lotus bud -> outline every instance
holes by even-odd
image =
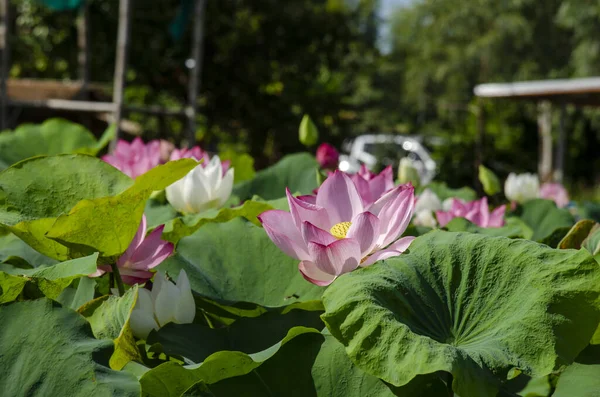
[[[315,145],[317,142],[319,137],[318,130],[316,126],[313,122],[309,115],[304,115],[304,116],[300,124],[299,131],[299,139],[301,143],[305,146],[309,147]]]
[[[398,179],[401,184],[405,184],[410,182],[413,186],[418,187],[420,184],[420,178],[419,174],[417,170],[410,159],[405,157],[400,160],[398,174]]]
[[[511,201],[521,203],[521,204],[528,201],[539,197],[539,192],[540,188],[539,183],[538,176],[535,174],[526,173],[517,175],[514,173],[510,173],[505,183],[504,192],[505,190],[505,196]]]
[[[501,191],[501,186],[500,182],[498,178],[491,170],[481,164],[479,167],[479,172],[478,176],[480,181],[483,186],[484,191],[487,195],[491,196]]]
[[[167,279],[164,273],[157,272],[154,279],[153,287],[151,292],[146,289],[139,289],[137,302],[130,316],[130,325],[134,335],[141,339],[146,339],[152,330],[157,330],[171,322],[179,324],[188,324],[193,322],[196,311],[195,303],[188,278],[186,272],[182,268],[175,284]]]
[[[335,169],[338,167],[339,159],[339,154],[337,150],[331,145],[327,143],[322,143],[318,148],[316,152],[316,157],[317,161],[322,169]]]

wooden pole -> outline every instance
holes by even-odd
[[[565,122],[566,114],[566,105],[563,103],[561,106],[560,113],[559,130],[557,146],[556,165],[555,175],[554,175],[556,182],[563,183],[564,175],[566,144]]]
[[[119,5],[119,11],[118,30],[116,56],[116,60],[113,87],[113,102],[115,106],[114,119],[116,130],[115,136],[110,146],[111,153],[115,149],[118,141],[121,137],[120,124],[123,112],[123,102],[127,65],[127,59],[129,42],[130,26],[131,0],[120,0]]]
[[[552,110],[551,103],[547,101],[543,101],[538,104],[538,117],[537,117],[539,137],[539,152],[538,173],[541,182],[548,182],[552,176],[552,153],[553,149],[552,134],[552,116],[551,112]]]
[[[7,82],[8,78],[10,63],[10,42],[9,38],[10,32],[10,7],[9,0],[0,0],[0,15],[1,19],[0,24],[0,104],[0,131],[9,128],[8,123],[8,114],[9,102]]]
[[[484,147],[485,127],[486,123],[485,118],[485,109],[483,105],[483,99],[479,99],[476,106],[477,128],[477,133],[475,145],[475,153],[474,186],[480,186],[479,179],[479,166],[482,165],[484,157]]]
[[[206,4],[206,0],[195,0],[193,41],[190,67],[190,71],[188,91],[188,106],[186,110],[186,114],[188,119],[187,138],[187,143],[188,147],[194,146],[196,139],[196,125],[197,103],[198,92],[200,88],[201,81],[200,78],[202,70],[203,52],[204,20]]]
[[[78,77],[82,84],[81,89],[83,93],[83,97],[86,101],[88,98],[88,87],[90,80],[90,55],[89,46],[90,42],[89,15],[89,3],[87,0],[82,6],[79,12],[79,15],[77,19],[78,43]]]

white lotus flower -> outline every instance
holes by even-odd
[[[442,204],[442,210],[445,211],[450,211],[453,205],[454,199],[456,198],[452,197],[448,197],[450,198],[445,199]]]
[[[166,188],[166,198],[173,207],[180,212],[185,213],[198,213],[209,209],[221,207],[230,197],[233,185],[234,173],[233,167],[224,172],[219,156],[213,156],[211,160],[206,164],[200,164],[192,170],[184,177]]]
[[[425,209],[417,212],[413,220],[414,225],[427,227],[434,228],[437,226],[437,222],[432,210]]]
[[[511,172],[505,182],[505,188],[504,186],[505,196],[511,201],[515,201],[519,203],[522,203],[539,197],[539,189],[540,189],[538,176],[536,174],[526,173],[517,175]]]
[[[138,291],[138,299],[130,317],[130,326],[135,336],[141,339],[146,339],[152,330],[157,330],[170,322],[181,324],[185,324],[192,323],[195,317],[196,309],[189,281],[185,270],[181,270],[175,284],[167,279],[164,273],[158,271],[155,276],[151,293],[146,289],[140,288]]]
[[[427,188],[418,196],[417,201],[415,207],[415,212],[420,212],[425,210],[432,211],[437,211],[442,209],[442,204],[438,196],[431,190]]]

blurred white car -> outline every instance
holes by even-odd
[[[377,171],[391,164],[396,171],[401,158],[409,158],[420,175],[421,184],[425,185],[432,181],[436,173],[436,163],[432,159],[428,151],[421,143],[421,139],[417,137],[406,136],[375,134],[377,135],[361,135],[351,141],[345,142],[343,148],[348,154],[340,154],[339,169],[346,172],[353,173],[358,171],[361,164],[365,164],[367,168],[373,171]]]

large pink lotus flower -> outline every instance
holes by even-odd
[[[139,283],[143,283],[152,278],[154,273],[149,271],[161,263],[173,253],[174,245],[161,239],[163,229],[164,225],[157,227],[146,237],[146,228],[147,224],[145,215],[144,215],[136,234],[126,251],[118,258],[117,263],[121,277],[124,283],[131,285]],[[90,275],[90,277],[97,277],[102,275],[107,272],[112,272],[111,265],[101,265],[96,272]]]
[[[557,207],[562,208],[566,207],[569,203],[569,196],[567,191],[562,184],[558,183],[544,183],[540,189],[539,196],[545,199],[552,200],[556,203]]]
[[[387,167],[378,174],[369,171],[363,163],[360,168],[359,172],[350,176],[356,187],[362,199],[365,206],[369,206],[385,193],[394,188],[394,183],[393,170],[391,166]]]
[[[339,153],[334,146],[327,143],[322,143],[317,149],[316,154],[316,158],[321,168],[326,169],[335,169],[338,167],[339,159]]]
[[[190,149],[185,148],[179,149],[174,149],[171,153],[170,161],[178,160],[184,158],[191,158],[197,161],[202,161],[201,165],[204,169],[208,165],[210,161],[210,157],[207,152],[203,151],[199,146],[195,146]],[[224,177],[230,167],[230,160],[221,161],[222,173]]]
[[[497,208],[490,213],[486,196],[478,200],[467,202],[454,198],[452,204],[450,211],[436,211],[437,220],[441,227],[446,226],[453,218],[462,217],[479,226],[484,228],[501,227],[504,225],[504,215],[506,206],[504,205]]]
[[[399,255],[407,249],[414,237],[399,238],[410,222],[414,207],[414,189],[411,184],[399,186],[381,196],[371,205],[365,205],[356,187],[347,174],[337,171],[324,181],[316,196],[293,197],[288,188],[286,190],[290,211],[272,210],[262,213],[259,218],[271,240],[286,254],[300,260],[299,269],[306,280],[320,286],[330,285],[339,275],[352,271],[360,266],[368,266],[379,260]]]
[[[161,145],[159,140],[153,140],[146,145],[138,136],[130,143],[124,140],[119,140],[113,153],[103,156],[101,159],[110,164],[132,178],[135,178],[145,173],[161,163]]]

